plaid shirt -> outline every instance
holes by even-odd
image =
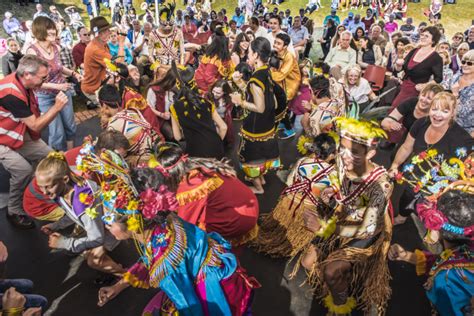
[[[73,70],[75,69],[72,55],[72,50],[64,46],[61,46],[60,53],[60,60],[62,65],[67,68],[71,70]]]

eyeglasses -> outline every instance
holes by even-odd
[[[463,65],[473,66],[474,62],[465,60],[462,60],[461,63]]]
[[[452,38],[455,39],[460,40],[464,38],[460,36],[456,36]]]
[[[84,33],[86,34],[81,34],[81,36],[90,36],[90,33]]]

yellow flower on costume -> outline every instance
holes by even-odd
[[[85,214],[89,216],[91,219],[95,219],[98,215],[98,213],[95,208],[86,208],[85,210]]]
[[[108,191],[103,193],[103,198],[105,201],[109,201],[114,197],[116,196],[116,192],[112,190],[113,191]]]
[[[453,255],[453,251],[451,249],[447,249],[443,251],[440,255],[440,256],[443,260],[447,260],[449,258]]]
[[[320,220],[321,227],[319,231],[315,234],[318,236],[324,239],[327,239],[335,232],[336,228],[336,218],[337,217],[333,216],[328,221]]]
[[[420,164],[423,160],[417,155],[413,157],[411,161],[413,164]]]
[[[132,216],[133,217],[129,217],[127,221],[127,228],[129,231],[136,232],[140,229],[140,222],[136,217]]]
[[[127,206],[127,210],[137,210],[139,205],[139,202],[134,200],[133,200],[129,201],[129,202]]]
[[[148,162],[148,167],[151,168],[156,168],[159,164],[159,163],[154,156],[155,155],[152,155]]]
[[[306,143],[312,143],[312,139],[309,137],[303,135],[299,137],[297,144],[297,149],[302,155],[306,155],[308,152],[307,148],[305,146]]]
[[[427,154],[426,159],[430,159],[436,157],[436,156],[438,153],[439,152],[435,149],[431,149],[427,151]]]
[[[85,203],[88,197],[88,194],[86,193],[80,193],[79,196],[79,200],[82,204],[86,204]]]

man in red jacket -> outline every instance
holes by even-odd
[[[40,116],[37,100],[32,89],[39,88],[48,77],[48,63],[36,56],[26,55],[20,61],[17,71],[0,80],[0,161],[11,176],[7,217],[11,223],[20,228],[26,229],[34,227],[34,223],[26,216],[22,206],[23,193],[33,173],[31,162],[44,158],[52,149],[40,139],[41,130],[48,125],[63,108],[67,102],[67,96],[61,92],[57,95],[54,105],[47,112]]]

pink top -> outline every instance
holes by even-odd
[[[385,31],[390,34],[398,30],[398,24],[395,22],[387,22],[385,25]]]
[[[66,81],[62,73],[63,67],[60,60],[59,51],[58,47],[55,45],[52,46],[53,48],[54,55],[52,59],[47,59],[40,48],[33,44],[29,47],[34,50],[37,55],[44,60],[48,62],[49,67],[48,70],[48,74],[47,78],[45,82],[48,83],[65,83]],[[58,90],[54,89],[43,89],[39,88],[34,92],[45,94],[55,94],[59,92]]]

